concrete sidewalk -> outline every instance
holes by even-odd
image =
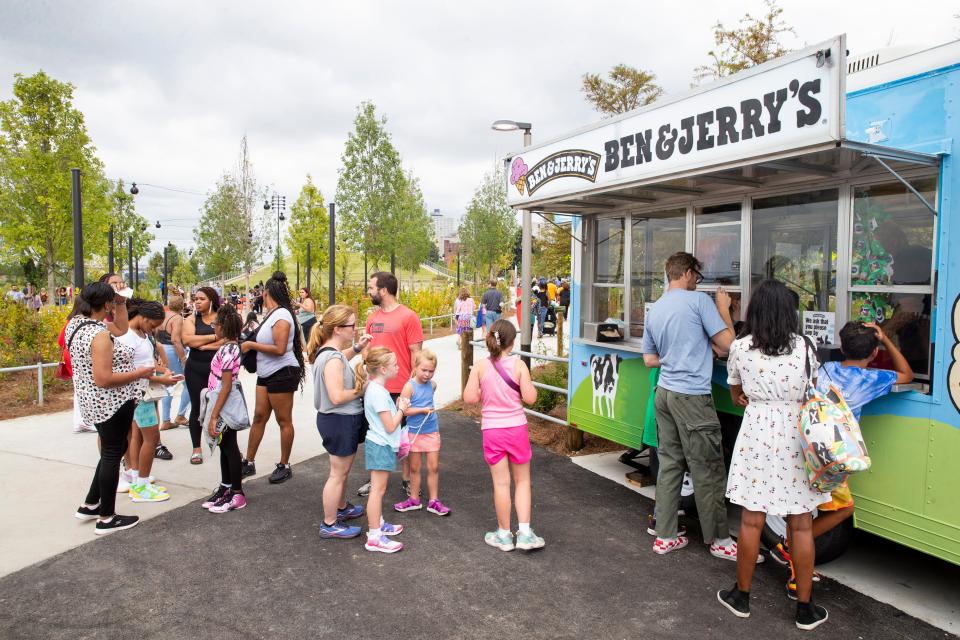
[[[452,411],[440,416],[444,440],[441,496],[454,512],[444,519],[423,511],[386,516],[408,527],[399,537],[408,547],[394,556],[365,552],[361,540],[321,540],[318,536],[320,489],[328,467],[324,455],[296,465],[292,481],[275,487],[261,478],[247,484],[249,508],[220,516],[201,511],[196,502],[165,513],[128,532],[117,532],[0,579],[0,637],[59,639],[90,637],[200,638],[475,638],[479,637],[724,639],[802,637],[793,624],[794,604],[783,595],[784,570],[770,562],[758,568],[753,593],[753,618],[736,619],[716,602],[715,592],[732,584],[735,564],[710,557],[694,528],[690,547],[665,556],[653,555],[645,528],[652,502],[544,450],[534,450],[534,527],[548,542],[543,551],[504,553],[483,544],[482,533],[495,525],[489,474],[482,458],[479,429],[475,421]],[[903,639],[943,638],[949,635],[827,579],[817,587],[817,599],[829,609],[830,619],[819,633],[838,638]],[[347,485],[353,490],[367,476],[357,464]],[[399,498],[398,476],[392,476],[388,503]]]

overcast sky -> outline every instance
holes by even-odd
[[[492,132],[489,124],[498,117],[531,121],[535,141],[550,138],[599,119],[579,91],[581,75],[625,63],[654,72],[668,94],[689,89],[693,68],[706,62],[715,20],[731,26],[746,12],[764,13],[761,0],[720,3],[690,0],[615,2],[467,2],[376,2],[122,1],[53,2],[42,0],[1,0],[0,5],[0,99],[10,98],[14,73],[31,74],[41,69],[76,86],[75,103],[83,112],[108,176],[205,194],[223,172],[236,165],[242,136],[247,135],[256,176],[292,203],[309,172],[329,202],[334,197],[340,156],[359,103],[369,98],[388,119],[388,128],[407,168],[419,176],[427,207],[460,216],[482,176],[503,155],[521,145],[521,134]],[[930,46],[960,37],[960,4],[937,0],[781,0],[785,19],[798,33],[787,42],[795,48],[847,32],[851,56],[886,46]],[[192,243],[191,221],[198,218],[203,196],[142,186],[136,208],[149,219],[165,221],[153,248],[170,240],[182,246]]]

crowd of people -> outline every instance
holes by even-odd
[[[76,518],[93,521],[98,535],[137,526],[140,518],[116,513],[116,495],[126,493],[133,502],[164,502],[171,494],[152,477],[153,459],[171,459],[172,453],[161,441],[161,434],[184,423],[189,426],[192,464],[204,464],[203,445],[220,449],[221,482],[200,506],[216,514],[247,508],[243,479],[256,473],[255,458],[271,414],[280,428],[281,457],[268,481],[284,483],[294,476],[289,461],[294,440],[293,395],[303,387],[307,366],[312,366],[317,428],[330,461],[319,528],[320,538],[345,539],[362,535],[362,529],[348,522],[367,516],[366,550],[393,554],[404,547],[397,537],[405,527],[385,521],[382,508],[390,474],[400,468],[405,499],[392,505],[397,514],[423,509],[442,518],[452,511],[440,498],[440,427],[435,405],[437,355],[422,347],[423,335],[418,315],[398,301],[398,281],[391,272],[375,272],[368,282],[368,294],[375,307],[360,332],[354,308],[336,304],[320,313],[305,289],[293,301],[285,274],[277,272],[258,290],[263,318],[253,309],[244,320],[229,293],[224,300],[214,288],[200,287],[192,296],[192,312],[184,313],[185,298],[172,294],[167,305],[135,298],[118,274],[109,274],[82,289],[60,337],[65,362],[72,370],[79,429],[97,431],[100,460]],[[530,447],[523,407],[537,399],[526,365],[509,355],[517,332],[510,322],[495,319],[486,338],[491,354],[488,367],[473,372],[465,399],[481,404],[484,455],[492,476],[497,528],[483,537],[486,543],[503,550],[541,548],[545,542],[531,529]],[[370,480],[357,492],[368,497],[365,507],[347,501],[347,480],[360,444],[364,443],[364,465]],[[241,366],[257,375],[253,412],[248,413],[239,379]],[[179,415],[172,421],[170,387],[184,386]],[[520,525],[515,540],[510,529],[511,504],[515,506]],[[249,428],[246,455],[241,455],[236,434]],[[510,495],[511,476],[516,484],[513,500]]]
[[[320,312],[306,289],[293,299],[284,274],[278,271],[257,291],[262,319],[254,308],[244,321],[232,300],[222,303],[218,292],[202,286],[194,295],[194,311],[184,318],[182,297],[172,296],[168,305],[133,299],[119,276],[110,274],[83,289],[60,339],[66,360],[72,363],[79,419],[99,433],[101,459],[77,518],[96,520],[96,533],[133,527],[138,518],[115,514],[115,497],[123,464],[123,488],[138,503],[170,499],[165,489],[152,483],[152,460],[166,451],[159,434],[171,428],[169,387],[185,381],[192,446],[191,463],[203,463],[201,436],[221,451],[221,483],[202,506],[218,514],[247,507],[242,478],[256,473],[255,459],[270,414],[280,427],[281,457],[268,480],[282,484],[294,475],[289,461],[294,439],[293,396],[303,386],[307,365],[312,368],[317,431],[330,457],[319,527],[320,538],[343,539],[361,536],[362,528],[349,522],[367,516],[366,550],[387,553],[401,551],[404,526],[385,520],[383,504],[391,474],[400,469],[405,499],[392,506],[398,514],[422,509],[441,517],[452,513],[440,493],[440,426],[435,404],[437,355],[424,348],[420,318],[398,300],[398,280],[389,272],[373,273],[366,290],[374,307],[361,330],[355,309],[336,304]],[[815,345],[799,331],[797,294],[778,281],[766,280],[754,290],[740,327],[735,331],[731,295],[719,287],[714,298],[697,290],[703,266],[692,254],[678,251],[665,262],[667,289],[648,311],[641,349],[646,367],[659,369],[654,398],[658,443],[657,500],[651,526],[654,553],[667,555],[690,543],[677,515],[684,474],[691,476],[703,540],[712,556],[736,562],[736,583],[717,592],[718,601],[737,617],[749,617],[753,568],[762,561],[759,538],[767,515],[783,516],[789,533],[770,555],[789,568],[786,594],[797,601],[796,627],[811,630],[828,619],[827,610],[813,601],[815,539],[853,515],[853,498],[846,486],[821,494],[808,483],[797,424],[801,401],[808,387],[838,388],[857,417],[862,406],[914,377],[908,361],[876,325],[850,322],[839,331],[844,361],[819,364]],[[504,301],[493,280],[477,305],[466,288],[458,293],[455,310],[458,333],[483,325],[489,357],[474,364],[463,392],[464,403],[480,403],[483,456],[490,469],[497,528],[485,534],[484,543],[504,551],[541,548],[546,543],[531,528],[530,444],[523,406],[537,401],[528,367],[512,353],[518,331],[513,323],[500,318]],[[728,471],[725,467],[720,425],[711,394],[714,356],[725,356],[732,403],[745,409]],[[347,501],[347,480],[362,442],[369,481],[357,492],[368,497],[365,506]],[[536,281],[537,304],[569,304],[569,283]],[[249,418],[238,379],[241,365],[257,374],[254,412]],[[742,508],[738,541],[734,541],[727,525],[726,499]],[[882,345],[895,370],[868,369]],[[236,433],[250,428],[246,454],[240,455]],[[510,527],[514,510],[519,523],[515,534]]]

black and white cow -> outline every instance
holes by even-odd
[[[622,356],[612,354],[600,355],[593,354],[590,358],[590,366],[592,378],[593,396],[592,410],[594,414],[614,419],[614,404],[617,388],[619,373],[619,367],[622,361]]]

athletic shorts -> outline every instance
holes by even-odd
[[[287,366],[266,377],[257,377],[257,386],[265,386],[268,393],[292,393],[297,390],[300,384],[300,368],[297,366]]]
[[[140,401],[137,406],[134,412],[134,419],[138,427],[142,429],[145,428],[156,427],[159,423],[157,409],[157,402],[152,402]]]
[[[397,453],[390,446],[382,445],[367,440],[365,444],[365,467],[367,471],[385,471],[392,472],[396,470],[397,466]]]
[[[356,454],[359,445],[363,418],[363,414],[347,415],[328,413],[318,413],[316,419],[317,428],[322,440],[323,446],[330,455],[341,457],[346,457]]]
[[[528,428],[525,424],[517,427],[501,428],[490,428],[482,430],[482,438],[484,458],[488,465],[493,466],[500,462],[504,456],[508,457],[510,463],[517,464],[523,464],[529,462],[532,457],[532,452],[529,439]]]
[[[434,433],[418,434],[419,435],[410,434],[411,448],[410,453],[423,453],[436,452],[440,451],[441,445],[440,432],[432,432]]]

